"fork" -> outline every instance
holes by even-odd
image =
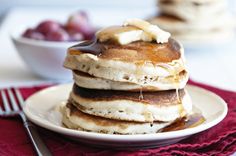
[[[25,115],[22,110],[24,103],[23,97],[22,96],[20,92],[17,88],[13,88],[13,91],[9,88],[5,90],[7,91],[1,90],[1,93],[3,104],[4,111],[0,105],[0,117],[11,117],[20,116],[23,122],[24,126],[31,141],[38,156],[49,156],[53,155],[51,153],[43,142],[38,133],[35,126],[30,122],[27,119]],[[16,100],[14,96],[14,92],[15,92],[16,98]],[[8,101],[7,94],[9,98],[9,100]],[[19,103],[19,107],[18,105]]]

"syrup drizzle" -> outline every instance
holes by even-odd
[[[176,89],[174,90],[176,90],[176,94],[178,102],[178,103],[182,103],[182,102],[179,95],[179,83],[177,82],[178,80],[177,75],[174,75],[174,85]]]
[[[144,96],[143,98],[143,93],[142,88],[141,86],[140,91],[139,100],[143,100]]]
[[[205,123],[205,119],[201,114],[197,113],[194,113],[196,114],[193,114],[189,116],[183,118],[179,120],[178,120],[172,124],[168,126],[161,130],[163,131],[160,132],[168,132],[172,131],[181,130],[189,128],[192,128],[197,126],[203,123],[204,121]]]
[[[172,39],[169,39],[169,42],[164,44],[158,44],[150,42],[143,42],[139,41],[135,42],[125,45],[120,45],[112,41],[102,42],[98,42],[100,41],[96,38],[92,39],[94,40],[82,42],[70,48],[69,51],[72,53],[70,54],[90,53],[106,59],[111,59],[118,58],[120,61],[131,62],[141,65],[145,64],[146,62],[156,64],[169,62],[173,60],[179,59],[180,55],[181,55],[179,51],[180,50],[176,41]]]
[[[87,41],[85,41],[71,47],[71,49],[76,50],[78,50],[85,53],[90,53],[96,55],[100,55],[102,53],[103,47],[101,44],[97,44],[97,41],[98,43],[96,36],[94,39]]]

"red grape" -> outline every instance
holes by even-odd
[[[81,11],[71,15],[68,20],[66,24],[61,24],[57,22],[51,20],[47,20],[42,22],[34,29],[28,29],[24,32],[22,36],[29,38],[40,40],[57,41],[74,41],[87,40],[92,39],[95,33],[95,32],[92,26],[90,25],[88,17],[86,13],[86,12]]]
[[[86,13],[84,12],[77,12],[79,13],[72,14],[69,18],[67,22],[66,27],[67,31],[71,34],[71,32],[73,33],[78,32],[83,34],[85,40],[88,40],[93,38],[95,31],[94,33],[94,29],[89,22],[89,20]]]
[[[86,14],[85,16],[85,13],[81,14],[82,13],[77,13],[72,15],[71,15],[68,20],[66,24],[66,27],[68,31],[81,32],[83,33],[83,31],[87,31],[87,29],[90,29],[90,25]]]
[[[84,40],[84,38],[83,34],[79,33],[74,33],[70,34],[70,41],[77,41]]]
[[[47,20],[42,22],[36,27],[36,31],[37,31],[45,35],[51,32],[56,31],[61,28],[60,24],[57,22],[49,20]]]
[[[37,32],[33,29],[28,29],[23,33],[23,37],[30,38],[38,40],[44,40],[45,38],[45,37],[42,33],[38,32]]]
[[[58,29],[57,31],[53,31],[49,32],[46,36],[46,40],[51,41],[69,41],[70,37],[68,33],[64,30],[62,29]]]
[[[83,36],[84,34],[84,39],[87,40],[91,40],[95,35],[95,30],[92,29],[90,30],[82,33],[84,33]]]

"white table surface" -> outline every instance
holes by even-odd
[[[69,14],[77,10],[74,8],[59,8],[55,9],[47,8],[15,8],[10,11],[5,18],[0,28],[0,88],[12,86],[28,86],[46,83],[53,83],[49,80],[45,80],[35,76],[26,66],[18,55],[11,42],[9,34],[14,28],[23,25],[32,26],[44,19],[56,19],[63,21],[67,18]],[[187,47],[185,52],[190,73],[192,79],[201,82],[225,89],[236,91],[236,38],[232,42],[226,45],[212,45],[206,48],[198,48],[198,50],[192,50]],[[98,26],[105,26],[113,24],[120,24],[127,18],[133,17],[146,18],[154,14],[155,14],[155,7],[151,8],[141,9],[133,9],[123,8],[123,10],[113,9],[109,8],[103,9],[94,8],[86,9],[88,12],[91,19],[92,23]]]

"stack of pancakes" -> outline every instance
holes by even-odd
[[[160,14],[156,17],[150,19],[150,22],[158,25],[165,30],[171,32],[174,37],[180,40],[188,42],[195,41],[202,42],[215,40],[218,41],[223,41],[232,37],[233,31],[233,21],[228,10],[226,0],[158,0],[158,7]]]
[[[72,70],[75,82],[67,104],[63,109],[63,123],[66,127],[86,131],[114,134],[143,134],[160,132],[163,128],[184,117],[191,113],[192,107],[191,100],[187,92],[184,88],[188,79],[188,73],[185,67],[184,51],[180,44],[171,38],[165,43],[160,44],[153,41],[148,42],[139,40],[122,45],[112,40],[101,42],[99,39],[103,33],[106,34],[111,29],[115,32],[128,31],[127,27],[122,26],[118,27],[107,28],[97,35],[98,39],[91,42],[85,42],[69,48],[64,64],[65,67]],[[130,29],[138,29],[131,26]]]

